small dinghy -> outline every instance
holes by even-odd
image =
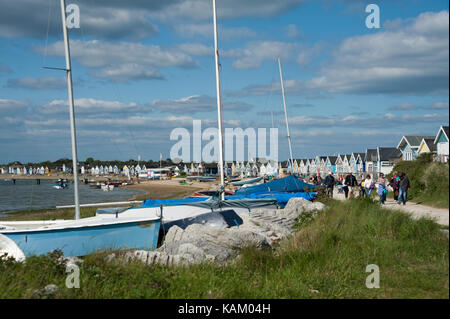
[[[115,187],[113,184],[109,184],[107,185],[103,184],[102,186],[101,184],[101,189],[104,191],[110,191],[114,190],[114,186]]]
[[[67,189],[69,187],[69,183],[68,185],[67,180],[63,179],[59,179],[57,183],[55,183],[52,187],[56,189]]]

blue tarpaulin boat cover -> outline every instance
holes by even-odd
[[[235,195],[243,195],[261,193],[284,192],[304,192],[307,188],[311,189],[315,188],[315,185],[308,184],[302,181],[291,175],[287,176],[287,177],[269,182],[253,186],[247,187],[242,187],[235,191]]]
[[[186,197],[188,198],[176,199],[148,199],[143,201],[143,203],[141,207],[153,207],[168,206],[185,205],[185,204],[201,202],[210,199],[210,197]]]

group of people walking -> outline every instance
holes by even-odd
[[[337,181],[331,172],[325,177],[324,183],[327,188],[327,193],[331,198],[333,195],[335,185],[341,185],[343,191],[346,199],[354,197],[355,194],[359,186],[359,197],[371,197],[374,188],[379,196],[379,202],[384,205],[388,192],[388,186],[392,187],[394,194],[394,199],[399,205],[401,204],[406,205],[408,188],[410,188],[410,183],[408,178],[404,172],[400,173],[394,172],[392,178],[388,180],[386,179],[384,174],[380,172],[378,179],[374,180],[369,173],[364,180],[363,178],[359,184],[354,174],[350,173],[345,177],[345,179],[340,176]]]

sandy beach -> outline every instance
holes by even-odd
[[[139,180],[138,184],[135,180],[135,184],[122,187],[131,188],[142,190],[146,192],[145,194],[136,195],[129,200],[134,200],[153,199],[157,198],[162,199],[178,198],[182,198],[193,195],[195,192],[213,189],[217,189],[216,183],[210,182],[202,182],[194,181],[192,185],[181,185],[178,183],[184,179],[181,178],[177,178],[169,180]]]

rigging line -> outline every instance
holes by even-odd
[[[48,41],[50,25],[51,17],[52,5],[51,0],[49,0],[48,11],[48,17],[46,33],[46,38],[44,51],[43,62],[44,67],[45,65],[46,59],[48,52]]]

